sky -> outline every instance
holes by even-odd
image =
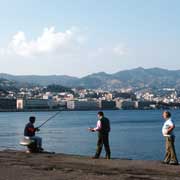
[[[178,0],[83,0],[0,0],[0,73],[6,73],[18,75],[66,75],[82,77],[92,73],[102,72],[113,73],[123,70],[140,67],[149,68],[157,67],[169,69],[180,69],[180,1]]]

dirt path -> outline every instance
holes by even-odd
[[[180,166],[174,166],[164,165],[157,161],[128,160],[118,160],[120,159],[107,160],[103,159],[95,160],[88,157],[77,156],[73,156],[61,154],[28,154],[21,152],[7,150],[7,151],[0,152],[0,180],[71,180],[122,180],[173,180],[180,180]]]

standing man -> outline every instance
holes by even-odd
[[[178,165],[178,161],[176,155],[174,143],[175,141],[175,136],[173,131],[175,127],[175,125],[171,118],[171,113],[167,111],[164,111],[162,115],[165,121],[165,122],[162,128],[162,133],[165,138],[166,142],[166,151],[165,158],[163,162],[163,163],[173,165]]]
[[[100,155],[102,150],[103,145],[104,145],[106,153],[106,159],[110,159],[111,155],[109,143],[109,137],[110,127],[110,123],[108,118],[104,117],[104,113],[102,112],[98,112],[97,116],[98,116],[97,126],[94,128],[90,128],[88,129],[92,132],[96,132],[97,130],[98,134],[98,137],[96,153],[94,157],[92,158],[97,159],[101,156]]]
[[[30,139],[35,140],[36,144],[37,144],[37,148],[42,151],[43,150],[42,145],[42,138],[41,138],[37,136],[35,136],[35,132],[40,130],[38,129],[40,128],[36,128],[34,127],[35,119],[37,119],[33,116],[32,115],[29,119],[29,123],[27,124],[26,125],[24,131],[24,135],[25,137],[29,137]]]

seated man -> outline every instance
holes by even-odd
[[[37,136],[35,136],[35,132],[40,130],[38,129],[40,128],[36,128],[34,127],[35,119],[37,119],[33,116],[32,115],[29,119],[29,123],[27,124],[26,125],[24,131],[24,136],[30,138],[31,140],[35,140],[36,144],[37,144],[37,148],[41,151],[43,150],[42,147],[42,138],[41,138]]]

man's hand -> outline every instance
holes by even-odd
[[[95,132],[94,128],[88,128],[89,131],[94,132]]]
[[[38,127],[34,129],[37,131],[38,133],[40,130]]]
[[[170,126],[167,130],[167,134],[170,134],[171,132],[175,127],[174,125],[172,126]]]

